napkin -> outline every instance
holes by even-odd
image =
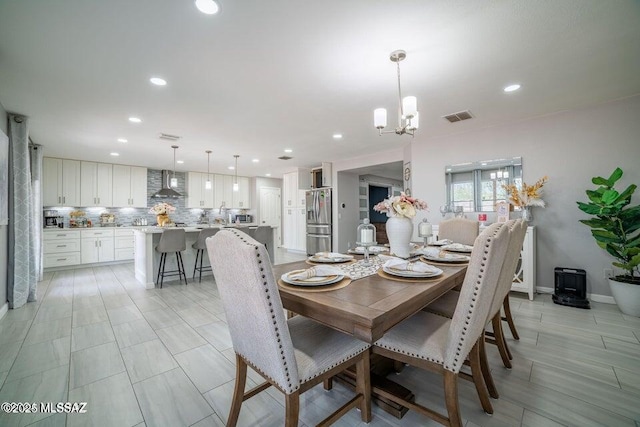
[[[439,245],[437,246],[452,244],[453,242],[452,240],[448,239],[440,239],[442,240],[438,240],[432,243],[434,245]]]
[[[318,258],[334,260],[335,259],[341,260],[345,259],[349,259],[352,258],[351,256],[342,254],[343,253],[327,252],[319,252],[314,254],[314,257]]]
[[[432,258],[441,258],[442,253],[440,248],[432,247],[428,247],[426,248],[422,248],[417,251],[417,252],[425,255]]]
[[[338,268],[331,266],[318,265],[295,274],[291,274],[287,277],[292,280],[303,280],[318,276],[321,277],[335,275],[344,275],[344,272]]]
[[[384,261],[383,267],[387,268],[391,268],[397,270],[407,271],[411,271],[423,273],[435,272],[439,270],[435,267],[420,261],[411,262],[400,258],[382,255],[378,256]]]
[[[462,251],[466,251],[471,252],[473,248],[473,246],[463,244],[459,243],[451,243],[453,244],[449,244],[442,247],[443,250]]]

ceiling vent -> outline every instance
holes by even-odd
[[[160,133],[159,138],[165,140],[174,142],[180,139],[182,137],[178,136],[164,133]]]
[[[447,120],[451,123],[453,123],[473,118],[474,117],[469,110],[465,110],[465,111],[458,112],[443,116],[443,118]]]
[[[288,160],[292,159],[292,157],[284,155],[280,157],[278,157],[278,159],[283,160]]]

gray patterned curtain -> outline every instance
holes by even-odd
[[[35,224],[31,172],[31,163],[29,150],[28,119],[22,116],[14,115],[9,115],[9,247],[7,296],[10,308],[19,308],[27,302],[36,301],[37,273],[36,269],[39,261],[36,246]]]
[[[43,256],[42,243],[43,217],[42,194],[42,179],[43,151],[41,145],[31,143],[29,146],[30,157],[32,198],[31,205],[33,212],[34,249],[35,255],[35,268],[37,280],[40,281],[43,279]]]

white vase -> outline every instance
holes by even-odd
[[[411,219],[403,217],[390,217],[386,223],[386,231],[389,242],[391,254],[403,258],[408,258],[410,254],[410,241],[413,230],[413,224]]]
[[[620,310],[623,313],[631,316],[640,317],[640,285],[636,285],[617,281],[609,278],[609,282],[614,299]]]

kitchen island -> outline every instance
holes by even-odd
[[[165,228],[159,227],[140,227],[134,229],[134,249],[135,255],[134,262],[135,274],[136,280],[143,284],[146,288],[150,289],[154,288],[160,260],[160,253],[155,250],[162,233]],[[185,231],[186,241],[186,250],[182,252],[182,258],[187,278],[190,280],[193,274],[193,269],[195,262],[196,250],[191,247],[196,241],[200,231],[204,228],[237,228],[251,235],[258,225],[244,225],[234,225],[224,226],[220,225],[204,226],[182,227]],[[166,261],[165,271],[173,270],[177,270],[176,260],[176,256],[168,255]],[[266,243],[270,258],[273,262],[274,253],[272,232],[270,233]],[[164,278],[165,283],[171,280],[178,280],[178,276]],[[203,265],[209,265],[208,260],[206,258]]]

